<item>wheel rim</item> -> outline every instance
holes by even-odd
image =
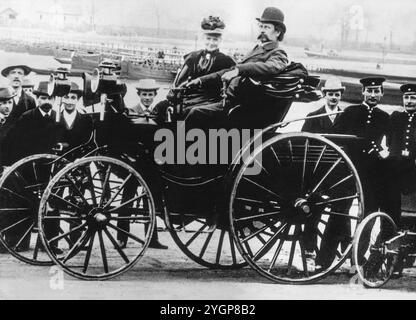
[[[37,215],[40,199],[50,179],[60,164],[53,161],[59,158],[55,155],[42,154],[27,157],[14,164],[3,175],[0,180],[0,196],[2,204],[0,210],[1,227],[0,230],[0,242],[13,256],[20,260],[33,265],[52,265],[52,261],[43,249],[38,232]]]
[[[354,238],[353,255],[355,265],[359,276],[364,285],[369,287],[376,288],[380,287],[386,283],[390,278],[396,265],[399,252],[398,248],[394,248],[386,243],[397,235],[397,228],[391,217],[382,212],[377,212],[366,217],[360,225]]]
[[[51,259],[70,275],[87,280],[102,280],[111,278],[128,270],[141,258],[148,246],[152,235],[155,222],[155,211],[153,199],[150,190],[144,180],[134,169],[122,162],[111,158],[98,156],[83,159],[69,165],[60,171],[51,181],[45,191],[40,204],[39,215],[39,228],[42,241]],[[54,221],[59,223],[59,228],[50,226]],[[60,253],[54,249],[57,245],[64,252]],[[127,246],[123,247],[120,242],[127,241]]]
[[[363,213],[362,187],[356,170],[348,157],[341,148],[330,141],[318,135],[303,133],[277,135],[255,150],[245,162],[238,173],[233,186],[230,203],[230,214],[231,228],[239,250],[248,263],[262,275],[275,282],[288,283],[306,283],[318,280],[342,265],[351,251],[353,235]],[[256,164],[260,169],[260,174],[248,175],[248,168]],[[316,255],[315,259],[307,257],[307,251],[311,252],[311,256]]]
[[[206,218],[193,216],[188,216],[181,214],[170,214],[170,219],[172,228],[169,231],[173,239],[184,254],[197,263],[208,268],[215,269],[238,269],[247,265],[239,253],[234,240],[229,230],[222,228],[210,228],[209,224]]]

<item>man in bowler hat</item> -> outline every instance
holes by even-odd
[[[269,7],[264,10],[261,18],[257,18],[259,33],[257,38],[259,42],[244,58],[242,62],[231,68],[212,73],[208,75],[197,78],[188,83],[188,86],[198,86],[204,88],[217,87],[222,85],[222,81],[229,83],[229,92],[231,96],[234,94],[238,95],[237,87],[244,87],[241,82],[246,78],[251,78],[256,80],[260,80],[269,78],[279,74],[289,64],[286,52],[279,47],[279,43],[283,40],[286,30],[283,12],[277,8]],[[274,100],[266,97],[262,97],[262,101],[258,101],[259,98],[246,92],[248,91],[244,89],[240,91],[245,91],[245,97],[253,97],[254,101],[244,101],[249,107],[244,109],[240,118],[240,125],[244,127],[250,126],[260,128],[281,120],[281,115],[275,105]],[[192,126],[196,127],[205,125],[209,119],[216,118],[218,112],[222,112],[222,102],[212,105],[193,108],[187,116],[186,121]]]

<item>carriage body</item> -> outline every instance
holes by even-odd
[[[108,279],[128,270],[141,258],[149,245],[156,223],[156,217],[163,219],[167,230],[184,253],[199,264],[213,268],[239,268],[248,264],[270,280],[283,283],[308,283],[320,279],[340,266],[350,253],[352,238],[364,211],[363,194],[358,172],[343,147],[356,144],[356,138],[349,136],[327,136],[305,133],[280,134],[278,129],[288,124],[281,122],[255,133],[246,141],[226,164],[198,166],[160,164],[154,156],[154,133],[162,128],[151,121],[134,122],[132,118],[118,112],[106,112],[104,121],[96,120],[94,137],[88,144],[59,157],[43,156],[23,162],[10,169],[0,182],[3,196],[14,199],[1,211],[30,211],[31,226],[21,237],[38,230],[33,256],[24,261],[39,264],[57,263],[65,272],[82,279]],[[8,179],[20,172],[22,163],[32,169],[39,165],[50,169],[43,182],[38,184],[32,170],[32,186],[38,186],[38,193],[30,192],[32,198],[28,199],[23,180],[18,183],[18,192],[12,190]],[[303,99],[311,94],[311,86],[307,79],[298,79],[283,90],[287,95],[279,96],[282,121],[294,98]],[[310,268],[306,254],[309,249],[319,254],[332,249],[334,257],[318,266]],[[342,233],[337,239],[336,245],[328,249],[325,231],[328,227]],[[38,263],[38,251],[42,245],[51,259]],[[57,253],[55,249],[58,243],[64,248],[63,253]],[[127,239],[124,247],[117,242],[122,238]],[[313,243],[313,249],[307,248],[308,243]],[[164,125],[171,128],[176,122]]]

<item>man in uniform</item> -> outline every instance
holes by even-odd
[[[392,172],[389,176],[389,182],[386,186],[388,189],[388,207],[386,211],[398,226],[400,222],[401,210],[401,193],[415,192],[416,166],[415,162],[416,156],[416,84],[409,83],[401,86],[400,89],[403,94],[403,101],[405,112],[401,112],[397,111],[393,112],[390,118],[391,122],[390,132],[387,137],[387,144],[389,151],[388,165],[390,170],[385,172]]]
[[[245,87],[242,91],[237,89],[243,87],[240,80],[248,77],[259,80],[271,77],[280,73],[289,64],[286,52],[279,48],[279,42],[283,40],[286,29],[283,12],[277,8],[269,7],[265,9],[261,18],[257,18],[258,22],[259,32],[258,38],[259,42],[252,51],[249,52],[241,62],[231,69],[227,69],[197,78],[188,83],[188,86],[199,86],[203,88],[217,87],[222,85],[222,81],[230,83],[228,92],[232,95],[238,95],[237,91],[244,93],[244,99],[249,107],[243,109],[239,117],[239,125],[245,128],[251,127],[256,128],[260,128],[265,127],[270,124],[281,120],[281,115],[277,109],[274,100],[263,96],[261,101],[257,101],[258,97],[254,94],[248,93]],[[192,127],[204,127],[208,123],[210,119],[216,119],[223,109],[222,102],[207,106],[194,107],[187,116],[185,121]],[[251,96],[254,100],[250,99]]]
[[[351,156],[358,169],[363,185],[365,200],[366,214],[376,211],[380,209],[384,211],[385,207],[385,182],[383,179],[383,163],[381,160],[386,157],[385,151],[381,144],[384,137],[386,137],[389,129],[390,121],[389,114],[377,107],[383,96],[383,83],[386,78],[378,77],[368,77],[360,80],[363,87],[363,102],[359,105],[354,105],[347,107],[341,115],[335,122],[333,130],[335,133],[355,135],[364,139],[358,148],[353,150],[349,150]]]
[[[10,85],[13,89],[15,91],[16,95],[14,99],[16,110],[17,115],[19,116],[25,112],[32,109],[36,107],[35,99],[24,92],[22,87],[25,77],[31,72],[31,68],[25,65],[17,65],[15,66],[10,66],[2,70],[1,74],[9,80]]]

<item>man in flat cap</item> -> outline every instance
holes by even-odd
[[[22,86],[22,90],[23,88],[24,93],[33,98],[34,98],[33,92],[35,85],[33,81],[31,79],[25,78],[23,81]]]
[[[31,71],[31,68],[25,65],[15,65],[7,67],[1,71],[2,75],[9,80],[10,85],[16,93],[14,100],[16,111],[19,116],[25,112],[32,109],[36,107],[35,99],[29,95],[25,93],[22,87],[25,77],[29,75]]]
[[[230,69],[226,69],[195,79],[188,83],[188,86],[199,86],[203,88],[217,87],[222,85],[222,81],[230,83],[230,93],[235,92],[234,88],[240,87],[240,80],[247,78],[251,78],[255,80],[260,80],[269,78],[279,74],[289,64],[286,52],[279,48],[279,42],[283,40],[286,30],[283,12],[277,8],[269,7],[265,9],[261,18],[257,18],[259,31],[258,37],[259,43],[243,58],[242,62],[238,64]],[[273,100],[265,98],[260,103],[252,101],[246,102],[250,106],[246,112],[241,118],[241,125],[244,127],[250,126],[260,128],[281,120],[281,115],[277,109]],[[200,125],[204,125],[210,118],[215,118],[218,112],[222,112],[222,104],[218,103],[212,106],[192,108],[186,119],[187,122],[196,127]]]

